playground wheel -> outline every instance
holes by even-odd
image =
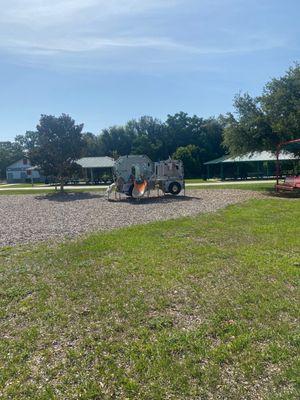
[[[180,183],[176,182],[171,182],[168,188],[168,192],[173,195],[177,195],[181,192],[182,188]]]

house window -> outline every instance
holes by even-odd
[[[23,159],[23,165],[27,165],[28,164],[28,160],[27,159]]]

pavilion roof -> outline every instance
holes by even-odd
[[[273,153],[268,151],[262,151],[264,152],[259,152],[249,153],[245,155],[242,156],[232,157],[228,155],[219,158],[205,163],[205,165],[217,164],[224,163],[250,162],[276,161],[276,154]],[[285,151],[281,151],[279,158],[281,160],[291,160],[300,159],[295,154]]]
[[[115,162],[113,158],[106,156],[104,157],[85,157],[78,160],[77,163],[78,164],[83,168],[87,169],[92,168],[111,168],[113,167]]]

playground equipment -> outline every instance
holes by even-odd
[[[287,176],[284,181],[285,182],[280,182],[280,164],[279,157],[280,153],[283,148],[286,150],[299,151],[299,157],[300,155],[300,139],[297,139],[289,141],[280,143],[277,147],[276,158],[277,158],[276,165],[276,183],[275,187],[277,192],[282,190],[283,191],[300,191],[300,175],[296,174],[291,176]],[[300,156],[299,159],[300,161]]]
[[[291,191],[300,190],[300,175],[296,176],[292,176],[286,177],[283,183],[280,183],[276,184],[276,190],[278,191],[282,190],[287,191]]]
[[[181,161],[169,159],[164,161],[152,162],[148,156],[144,155],[130,155],[121,157],[115,162],[114,169],[114,182],[108,189],[107,193],[109,198],[111,192],[115,189],[115,193],[124,194],[130,197],[137,199],[150,195],[150,191],[155,189],[160,190],[165,194],[169,193],[173,195],[178,195],[184,188],[184,174],[183,165]]]

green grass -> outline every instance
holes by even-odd
[[[300,204],[297,200],[263,199],[230,207],[218,213],[134,227],[102,233],[59,245],[41,245],[29,247],[2,248],[0,255],[1,284],[0,289],[0,391],[1,399],[184,399],[298,399],[300,391],[299,277],[300,273],[299,241]]]
[[[206,182],[206,180],[198,178],[195,178],[191,179],[186,179],[185,182],[188,183],[202,183]]]
[[[216,185],[204,185],[194,186],[190,189],[237,189],[248,190],[259,191],[274,192],[275,183],[273,182],[264,182],[262,183],[249,183],[245,184],[241,183],[234,183],[229,185],[224,184],[224,185],[220,184]]]
[[[224,185],[210,185],[187,187],[187,190],[202,189],[235,189],[250,190],[259,191],[274,192],[274,183],[265,182],[265,183],[242,184],[236,183],[238,184]],[[50,193],[54,192],[54,188],[51,190],[47,190],[36,188],[29,190],[19,190],[13,187],[14,188],[8,188],[11,190],[0,190],[0,195],[36,194]],[[66,188],[68,192],[72,192],[97,191],[106,190],[98,186],[94,188],[88,189],[84,188],[84,186],[80,189],[74,189],[73,190],[71,186],[67,186]],[[190,181],[185,181],[188,183]]]
[[[18,184],[12,184],[6,187],[15,188],[23,188],[32,187],[32,184],[30,183],[22,183]],[[34,183],[34,187],[44,186],[44,184],[42,183]],[[1,188],[1,184],[0,186]]]

